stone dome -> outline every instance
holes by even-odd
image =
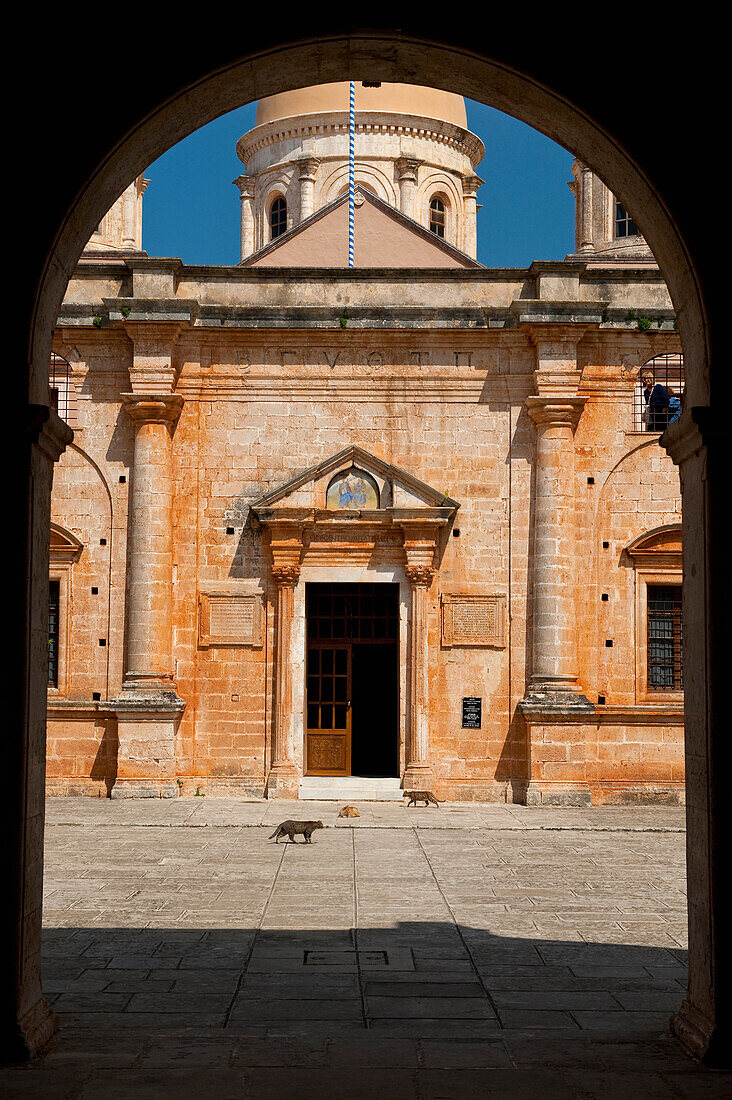
[[[392,113],[438,119],[467,130],[467,115],[463,96],[437,89],[398,83],[383,83],[377,87],[364,87],[363,83],[355,82],[355,111]],[[284,119],[305,115],[349,111],[349,82],[340,82],[304,88],[282,93],[260,100],[256,109],[255,127]]]

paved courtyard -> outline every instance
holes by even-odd
[[[362,803],[360,819],[337,819],[337,804],[247,802],[194,798],[171,801],[50,800],[47,813],[44,986],[61,1028],[45,1054],[29,1066],[0,1070],[0,1095],[28,1097],[278,1097],[475,1097],[703,1097],[732,1095],[732,1078],[698,1067],[669,1036],[668,1021],[685,993],[684,811],[673,807],[568,809],[451,805],[407,810],[402,804]],[[275,824],[289,816],[324,820],[311,845],[268,841]]]

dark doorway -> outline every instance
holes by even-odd
[[[399,585],[394,583],[364,584],[306,584],[307,651],[305,775],[354,775],[366,777],[396,777],[399,773],[398,737],[399,725],[399,641]]]

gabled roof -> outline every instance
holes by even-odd
[[[358,188],[356,194],[357,205],[354,212],[355,266],[363,268],[425,267],[483,268],[482,264],[368,191]],[[338,268],[348,266],[348,194],[343,194],[242,261],[239,266],[314,267]]]
[[[348,463],[361,467],[366,471],[375,473],[393,485],[395,482],[424,501],[426,507],[459,508],[459,503],[440,491],[433,488],[402,469],[379,458],[354,444],[345,448],[324,461],[305,470],[288,481],[264,494],[251,503],[251,508],[255,511],[262,508],[268,508],[281,503],[288,497],[307,484],[320,480],[344,467]]]

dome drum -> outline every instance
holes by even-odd
[[[356,182],[426,228],[430,227],[429,200],[433,192],[444,195],[446,202],[445,240],[475,256],[475,203],[468,181],[479,180],[474,171],[485,152],[481,139],[468,131],[464,100],[457,95],[409,86],[382,85],[380,89],[356,89]],[[238,140],[237,153],[248,172],[236,181],[242,193],[242,223],[255,229],[242,232],[242,259],[270,243],[268,212],[275,191],[287,200],[288,227],[299,223],[337,198],[348,184],[348,146],[349,112],[343,109],[348,100],[348,83],[301,90],[259,102],[254,128]]]

